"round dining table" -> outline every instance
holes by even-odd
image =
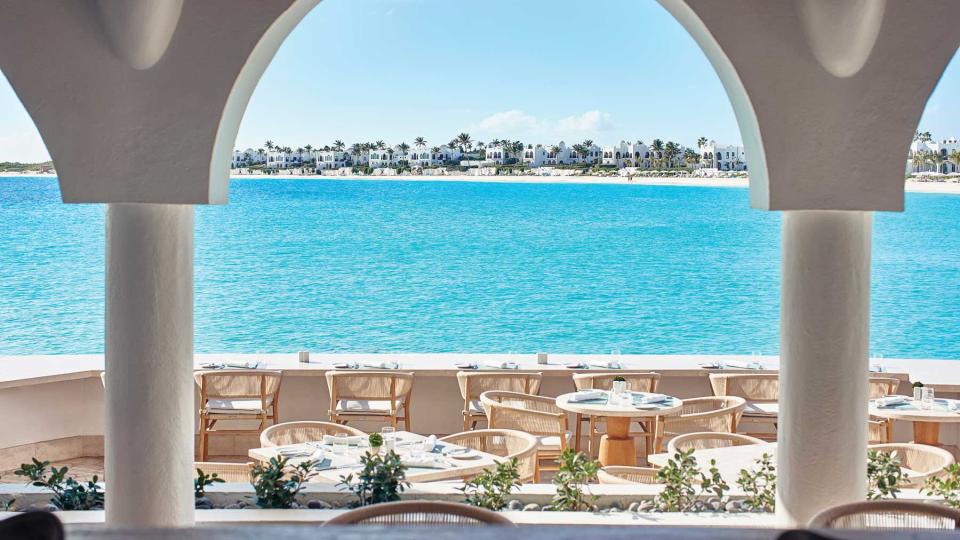
[[[911,397],[905,396],[905,401],[884,406],[878,406],[878,400],[870,400],[869,414],[878,417],[896,420],[912,421],[913,425],[915,443],[931,445],[939,445],[940,423],[960,423],[960,400],[938,398],[933,401],[932,405],[928,410],[923,408],[920,401],[915,400]]]
[[[640,418],[654,418],[654,440],[663,435],[663,418],[668,415],[678,413],[684,403],[676,397],[668,396],[662,401],[655,403],[643,403],[644,397],[650,394],[639,392],[630,392],[630,402],[621,402],[612,398],[612,391],[598,391],[599,396],[593,399],[577,400],[577,392],[560,395],[556,399],[556,405],[561,409],[569,412],[603,418],[606,425],[606,432],[601,438],[599,452],[599,460],[603,466],[614,465],[637,466],[635,440],[630,434],[630,425],[633,420]]]

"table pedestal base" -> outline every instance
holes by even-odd
[[[939,445],[939,431],[940,425],[936,422],[929,422],[913,421],[914,438],[914,442],[919,444],[934,445]]]
[[[601,437],[599,452],[599,460],[603,466],[616,465],[636,466],[636,452],[634,440],[630,435],[629,431],[631,418],[605,417],[607,433]]]

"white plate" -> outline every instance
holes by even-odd
[[[443,455],[450,458],[463,460],[474,459],[479,457],[479,453],[471,449],[467,448],[459,447],[461,448],[452,448],[448,450],[443,452]]]

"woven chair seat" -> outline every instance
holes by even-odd
[[[339,414],[347,415],[352,414],[380,414],[389,415],[395,412],[391,407],[391,402],[388,400],[339,400],[336,409]],[[396,402],[397,410],[403,407],[403,400],[399,398]]]
[[[485,414],[485,410],[482,403],[479,399],[474,399],[469,402],[468,407],[468,412],[472,414]]]
[[[267,413],[262,408],[262,403],[260,399],[209,399],[204,410],[207,413],[212,415],[221,414],[227,414],[231,415],[238,414],[248,414],[257,415]],[[272,396],[266,399],[268,408],[272,405]]]
[[[561,444],[561,440],[559,436],[545,436],[537,437],[540,449],[546,451],[559,451],[568,446],[572,437],[572,432],[566,432],[564,437],[565,441],[565,444]]]

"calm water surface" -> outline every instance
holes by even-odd
[[[260,351],[463,352],[516,351],[662,353],[777,353],[778,344],[779,290],[779,214],[749,210],[746,190],[677,187],[352,181],[245,180],[232,182],[229,206],[198,207],[196,217],[196,352]],[[0,354],[91,353],[103,351],[103,205],[61,205],[54,180],[0,178]],[[907,194],[907,213],[877,215],[874,236],[872,349],[887,356],[960,358],[960,196]]]

